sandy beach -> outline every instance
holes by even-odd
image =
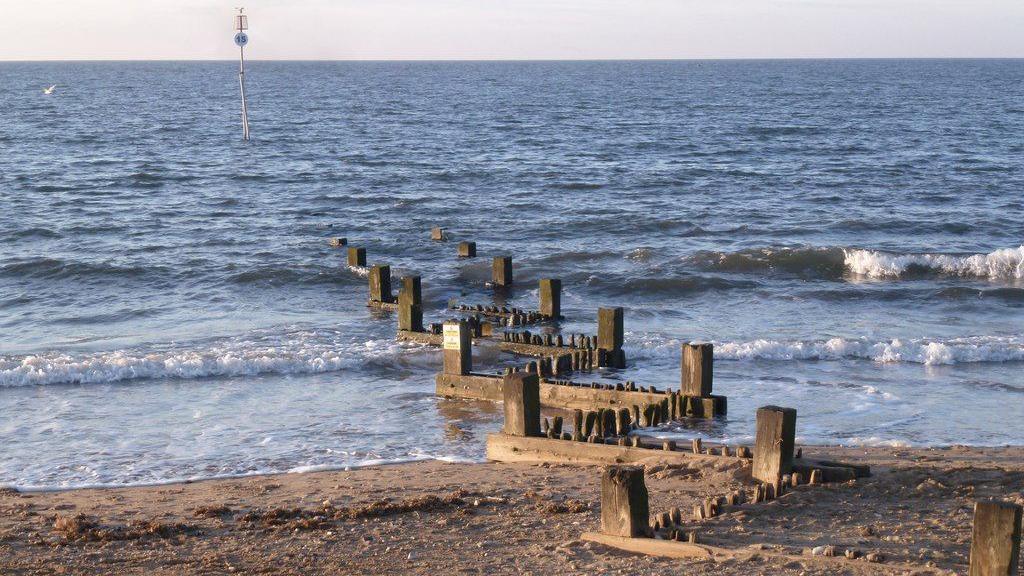
[[[274,475],[158,486],[37,493],[0,493],[0,574],[306,574],[431,573],[730,574],[964,574],[967,565],[973,502],[994,497],[1024,503],[1024,448],[866,449],[804,447],[803,455],[870,464],[874,475],[854,482],[816,487],[803,486],[770,503],[738,506],[713,519],[687,522],[703,542],[732,550],[734,557],[712,561],[683,561],[633,555],[579,540],[582,533],[600,527],[599,467],[560,465],[415,463],[326,472]],[[652,515],[676,506],[687,512],[705,498],[750,485],[747,470],[738,461],[670,467],[654,459],[645,464]],[[838,558],[814,556],[813,548],[834,544]],[[860,559],[842,558],[846,549],[858,551]]]

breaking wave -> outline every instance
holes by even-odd
[[[234,377],[267,374],[311,374],[337,371],[356,366],[363,367],[377,359],[393,358],[400,352],[410,348],[389,340],[355,341],[344,339],[338,333],[309,330],[295,330],[282,333],[257,332],[246,337],[225,338],[209,342],[162,349],[140,348],[83,354],[50,353],[22,356],[0,356],[0,387],[43,385],[112,383],[146,379],[194,379],[212,377]]]
[[[844,250],[844,264],[849,271],[855,274],[875,278],[897,278],[907,275],[937,273],[950,276],[987,279],[1024,279],[1024,245],[1017,248],[1004,248],[985,254],[962,255],[942,254],[897,254],[867,250]]]
[[[739,273],[782,273],[838,279],[849,274],[870,278],[887,279],[921,276],[943,276],[995,280],[1024,280],[1024,245],[1016,248],[1002,248],[986,254],[898,253],[864,249],[827,247],[783,248],[757,248],[733,252],[701,251],[686,259],[691,264],[702,269]]]
[[[740,342],[715,342],[714,356],[716,360],[770,360],[775,361],[860,359],[883,363],[913,363],[927,365],[946,365],[972,363],[1024,362],[1024,337],[1018,336],[1006,337],[978,336],[943,340],[919,339],[895,339],[888,341],[874,341],[864,338],[855,339],[835,338],[824,340],[776,340],[762,339]],[[679,341],[651,343],[658,353],[678,355]]]

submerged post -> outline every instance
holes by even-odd
[[[371,268],[368,276],[370,299],[373,302],[393,302],[390,266],[386,265],[376,265]]]
[[[647,536],[649,529],[649,497],[644,480],[644,468],[640,466],[608,466],[603,472],[601,480],[601,532],[605,534],[630,538]]]
[[[431,230],[431,239],[434,241],[441,241],[445,240],[445,229],[441,227],[433,227]]]
[[[539,293],[540,301],[539,312],[543,315],[552,318],[557,319],[561,317],[560,310],[561,290],[562,286],[560,279],[540,279]]]
[[[401,279],[401,287],[398,298],[399,310],[399,330],[418,332],[424,332],[423,319],[421,285],[421,278],[417,276],[406,276]]]
[[[458,246],[458,256],[461,258],[467,258],[476,257],[476,246],[475,242],[469,242],[463,241]]]
[[[1013,503],[1001,501],[982,501],[975,504],[968,576],[1016,576],[1018,572],[1021,538],[1022,506]]]
[[[706,398],[712,394],[713,382],[713,345],[709,343],[684,343],[682,347],[681,386],[680,392],[686,396]]]
[[[797,413],[795,409],[772,406],[765,406],[756,411],[756,432],[752,476],[756,479],[773,485],[784,474],[789,474],[792,470],[795,441],[795,427]]]
[[[492,268],[492,282],[495,287],[506,287],[511,285],[513,280],[512,259],[510,256],[502,256],[500,257],[494,257]]]
[[[347,253],[347,264],[351,267],[366,267],[366,252],[365,248],[349,247]]]
[[[472,334],[469,324],[463,320],[451,320],[443,324],[443,370],[445,374],[467,375],[472,371]]]
[[[528,436],[537,437],[541,436],[540,419],[540,399],[539,376],[524,372],[517,372],[504,376],[502,388],[505,421],[503,433],[514,436]]]
[[[625,355],[622,349],[624,337],[624,313],[621,307],[614,308],[600,308],[598,312],[598,349],[604,350],[609,359],[608,366],[615,368],[625,368]]]
[[[249,141],[249,126],[247,112],[247,105],[245,92],[244,69],[244,48],[248,41],[248,34],[245,32],[248,28],[247,17],[244,13],[244,8],[238,8],[238,13],[235,18],[237,34],[234,37],[234,41],[240,50],[239,83],[240,87],[243,136],[243,140]]]

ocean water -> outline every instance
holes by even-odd
[[[702,339],[716,342],[715,391],[730,396],[730,417],[722,421],[674,426],[661,433],[750,442],[755,407],[775,403],[797,408],[800,441],[865,445],[1022,444],[1024,436],[1024,60],[895,61],[776,61],[417,63],[252,62],[248,74],[253,141],[241,142],[235,63],[0,63],[0,484],[29,488],[132,484],[431,458],[482,460],[484,435],[500,426],[499,405],[439,400],[431,394],[440,352],[394,342],[395,316],[368,311],[365,271],[350,270],[325,238],[338,235],[367,248],[369,261],[423,276],[427,321],[441,321],[447,299],[486,304],[491,255],[513,255],[517,285],[508,302],[533,309],[541,276],[563,279],[564,330],[593,332],[598,306],[625,306],[628,369],[590,377],[676,387],[681,340]],[[433,224],[478,244],[479,259],[457,261],[454,245],[429,242]],[[484,348],[475,357],[478,368],[497,367],[511,359]]]

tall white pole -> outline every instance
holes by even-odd
[[[247,105],[245,92],[244,69],[244,45],[240,49],[240,58],[239,79],[241,99],[241,107],[243,134],[243,139],[247,141],[249,140],[249,126],[247,114]]]
[[[242,127],[243,127],[243,140],[248,141],[250,136],[247,112],[247,105],[245,92],[244,67],[244,48],[248,41],[248,36],[245,31],[248,29],[247,18],[244,14],[244,8],[239,8],[239,13],[236,17],[236,26],[237,32],[234,39],[240,50],[239,82],[241,99]]]

